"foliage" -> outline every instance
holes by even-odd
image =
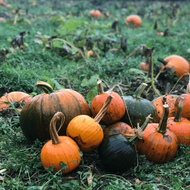
[[[47,0],[25,1],[5,0],[11,7],[0,5],[0,15],[5,19],[0,24],[1,31],[0,36],[1,41],[0,50],[0,94],[10,91],[22,91],[34,95],[42,93],[34,84],[40,80],[48,82],[55,90],[63,88],[70,88],[79,92],[85,97],[89,104],[97,93],[96,84],[98,78],[104,81],[105,91],[115,86],[114,90],[121,95],[132,95],[138,86],[143,82],[148,83],[148,90],[142,95],[151,100],[157,96],[152,88],[150,75],[146,72],[140,70],[139,62],[145,61],[145,50],[143,44],[148,48],[154,47],[153,57],[154,65],[154,84],[161,94],[164,94],[164,84],[171,82],[173,87],[178,79],[172,75],[172,70],[159,73],[159,63],[156,58],[164,58],[173,54],[179,55],[190,61],[190,55],[189,51],[190,45],[189,21],[190,17],[189,12],[190,5],[188,1],[178,3],[178,2],[142,1],[103,1],[97,0],[87,1],[53,1]],[[0,177],[1,189],[25,189],[29,190],[36,189],[116,189],[164,189],[190,189],[189,158],[190,146],[181,145],[175,157],[169,162],[165,164],[155,164],[146,160],[145,156],[139,155],[136,167],[124,173],[113,174],[106,172],[103,167],[99,171],[100,162],[94,165],[94,160],[98,161],[96,150],[91,154],[92,161],[87,162],[86,158],[91,155],[84,154],[82,162],[76,170],[69,174],[63,176],[59,170],[56,174],[52,168],[44,169],[40,161],[40,151],[44,143],[37,140],[32,144],[26,140],[20,128],[18,114],[9,117],[0,116]],[[125,24],[124,19],[131,14],[138,14],[142,19],[142,27],[135,28]],[[184,79],[179,81],[173,90],[179,94],[183,93],[188,81]],[[89,12],[93,9],[101,10],[103,16],[96,18],[90,17]],[[168,28],[166,36],[155,35],[156,32],[164,31]],[[87,52],[92,50],[93,55],[87,57]],[[17,42],[16,47],[10,44],[15,41],[15,36]],[[109,17],[104,16],[106,12],[110,13]],[[37,5],[32,5],[33,1]]]

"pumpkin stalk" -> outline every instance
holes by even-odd
[[[107,98],[102,107],[98,113],[95,117],[94,119],[96,123],[97,121],[99,123],[105,114],[110,104],[113,97],[110,93]]]
[[[126,137],[131,139],[128,140],[128,141],[133,144],[135,144],[135,143],[138,139],[142,139],[144,135],[144,132],[143,132],[146,128],[151,118],[151,114],[147,116],[146,119],[141,127],[140,128],[138,124],[137,129],[131,129],[134,131],[135,135],[133,134],[125,134]]]
[[[50,93],[54,92],[52,87],[47,83],[42,81],[37,81],[35,84],[35,86],[41,89],[46,93],[50,94]]]
[[[60,137],[59,136],[57,132],[58,132],[62,126],[65,120],[65,117],[63,113],[61,112],[57,112],[53,117],[50,122],[49,130],[50,132],[50,136],[52,140],[52,144],[56,144],[54,145],[61,143]],[[56,129],[56,124],[58,120],[61,120],[61,123],[59,128],[58,131]]]
[[[177,110],[175,116],[174,121],[176,122],[180,122],[181,121],[181,117],[183,108],[184,98],[182,97],[180,97],[180,99]]]
[[[186,89],[186,94],[190,94],[190,74],[189,76],[189,82]]]
[[[133,96],[134,97],[137,99],[140,99],[141,97],[141,95],[144,90],[147,86],[147,84],[146,83],[142,83],[136,90]]]
[[[161,96],[159,92],[157,90],[154,84],[154,67],[153,54],[151,50],[151,81],[152,87],[155,92],[158,96]]]
[[[104,93],[103,86],[102,85],[102,81],[99,79],[98,78],[97,85],[97,90],[99,95],[103,93]]]
[[[171,84],[169,82],[166,84],[165,91],[165,95],[169,95],[171,90]]]
[[[168,64],[167,63],[164,59],[160,58],[157,58],[158,61],[162,63],[163,63],[164,66]]]
[[[157,131],[160,133],[165,134],[166,133],[166,129],[167,123],[169,112],[169,106],[166,104],[164,104],[163,107],[163,111],[161,119],[157,128]]]

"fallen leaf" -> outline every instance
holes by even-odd
[[[0,172],[0,174],[6,171],[8,169],[1,169]]]
[[[90,174],[88,178],[87,177],[88,186],[90,187],[92,183],[92,173],[91,169],[87,172]]]

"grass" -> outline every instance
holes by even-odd
[[[122,64],[128,55],[143,44],[150,48],[154,45],[155,49],[153,55],[154,63],[159,66],[158,57],[164,58],[169,55],[175,54],[180,55],[189,60],[190,56],[188,50],[190,46],[189,33],[190,24],[189,23],[190,15],[188,14],[190,5],[188,2],[180,2],[180,9],[172,16],[172,11],[179,3],[157,2],[153,4],[148,1],[132,2],[123,2],[123,3],[108,1],[95,5],[89,1],[73,1],[73,3],[68,1],[36,1],[36,6],[31,5],[32,1],[25,1],[19,4],[17,0],[10,0],[11,8],[0,6],[0,13],[4,15],[5,21],[0,23],[1,31],[0,36],[1,46],[1,50],[6,49],[10,52],[4,57],[0,53],[0,81],[1,87],[6,86],[12,91],[22,91],[33,95],[43,93],[33,85],[40,80],[47,81],[53,86],[55,90],[61,87],[71,88],[81,93],[87,100],[89,104],[94,96],[97,94],[96,87],[96,80],[99,78],[105,81],[105,90],[117,84],[120,88],[114,88],[121,94],[132,95],[138,85],[137,83],[150,82],[150,78],[147,77],[147,73],[140,70],[139,63],[146,60],[139,50]],[[79,167],[74,172],[63,176],[60,171],[55,173],[52,168],[44,169],[40,161],[40,153],[43,143],[36,140],[34,144],[28,142],[21,130],[19,123],[19,116],[5,117],[1,115],[0,120],[0,189],[22,190],[43,189],[103,189],[107,190],[118,189],[148,189],[164,189],[186,190],[190,189],[190,167],[189,154],[190,150],[189,146],[181,145],[175,157],[169,162],[165,164],[155,164],[148,161],[143,155],[138,155],[138,160],[136,166],[129,171],[121,174],[105,173],[99,172],[92,165],[88,165],[85,159],[85,155]],[[127,15],[137,13],[142,17],[143,25],[139,28],[134,28],[126,25],[124,21]],[[18,48],[10,48],[11,42],[16,35],[24,31],[28,31],[31,33],[24,37],[25,46],[23,50]],[[109,12],[111,16],[107,18],[90,18],[89,11],[95,8],[99,8],[104,12]],[[50,41],[45,35],[50,37],[55,36],[69,43],[63,43],[57,40],[53,42],[53,47],[46,47]],[[154,35],[155,31],[163,31],[169,27],[169,34],[165,37]],[[41,32],[40,44],[35,42],[37,32]],[[126,38],[125,51],[121,47],[121,40]],[[89,57],[85,54],[90,50],[94,52],[93,56]],[[116,28],[112,28],[112,25],[115,20],[119,20]],[[80,48],[86,59],[77,51],[75,47]],[[154,29],[155,20],[158,20],[158,29]],[[87,182],[89,175],[92,175],[92,183]],[[17,19],[15,17],[17,9],[21,12]],[[172,77],[174,84],[178,78]],[[181,87],[185,90],[185,85]],[[150,10],[153,10],[153,16]],[[73,46],[68,45],[70,42]],[[163,82],[166,83],[167,79]]]

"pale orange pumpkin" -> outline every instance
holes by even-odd
[[[95,17],[100,17],[101,16],[101,12],[98,10],[91,10],[90,12],[90,16]]]
[[[160,58],[158,58],[158,61],[162,62],[161,66],[161,70],[163,70],[165,67],[174,70],[174,75],[178,77],[179,78],[183,76],[187,76],[189,74],[190,70],[190,66],[188,61],[184,58],[178,55],[171,55],[167,57],[164,60]]]
[[[109,95],[106,100],[100,111],[96,116],[94,119],[89,116],[85,115],[81,115],[77,116],[70,121],[67,127],[66,134],[70,137],[76,141],[80,148],[82,152],[89,152],[93,150],[97,147],[100,146],[98,145],[102,142],[104,135],[103,130],[100,124],[99,123],[102,118],[106,112],[108,108],[111,101],[112,97],[113,96]]]
[[[32,99],[32,96],[26,93],[18,91],[14,91],[14,92],[7,93],[1,97],[0,98],[0,111],[8,109],[10,107],[10,103],[9,105],[8,101],[12,103],[18,111],[21,111],[22,109],[22,105],[23,105],[27,102]]]
[[[125,22],[126,24],[131,23],[135,26],[138,27],[140,27],[142,25],[142,21],[140,17],[141,16],[135,15],[130,15],[126,17]]]
[[[48,142],[43,145],[41,152],[41,162],[44,168],[48,168],[53,165],[54,166],[54,171],[59,171],[61,168],[60,162],[64,162],[66,164],[66,168],[64,171],[62,168],[62,173],[65,174],[70,172],[76,168],[77,168],[80,163],[81,158],[80,154],[80,150],[78,146],[74,140],[67,136],[58,136],[58,134],[56,130],[56,121],[61,120],[60,128],[61,128],[65,120],[65,115],[61,112],[57,112],[53,117],[50,123],[49,129],[51,138]]]

